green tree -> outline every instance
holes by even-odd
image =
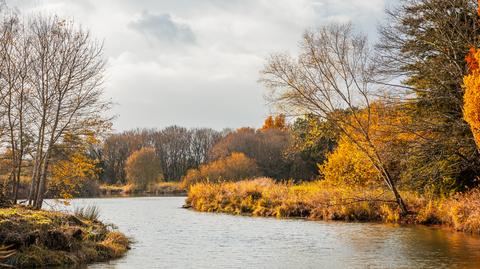
[[[291,130],[293,138],[293,142],[291,146],[288,150],[289,154],[298,154],[306,164],[309,173],[311,178],[318,175],[318,171],[317,166],[324,163],[329,153],[333,151],[336,147],[339,135],[332,124],[327,121],[321,120],[320,118],[310,114],[297,118],[291,127]]]

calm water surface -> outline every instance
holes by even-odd
[[[73,201],[72,206],[96,205],[100,208],[102,220],[116,224],[121,231],[134,238],[136,242],[125,258],[106,263],[91,265],[85,268],[94,269],[187,268],[480,268],[480,238],[463,234],[423,227],[402,227],[377,224],[344,223],[338,222],[319,222],[296,220],[281,220],[266,218],[256,218],[194,212],[181,208],[184,202],[184,197],[157,197],[145,198],[78,199]]]

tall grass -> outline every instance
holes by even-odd
[[[82,207],[78,207],[74,208],[74,215],[79,218],[86,220],[95,221],[99,221],[100,214],[100,210],[98,206],[94,205],[87,205],[89,206]]]
[[[276,183],[272,180],[267,178],[236,182],[213,183],[199,183],[190,188],[186,204],[194,209],[199,211],[285,218],[305,218],[315,220],[374,221],[398,223],[445,224],[462,231],[480,233],[480,191],[476,190],[465,194],[460,194],[447,199],[428,198],[411,192],[401,192],[412,214],[406,218],[400,218],[400,211],[393,197],[388,190],[380,188],[354,187],[334,185],[324,181],[319,181],[297,185],[290,183]]]

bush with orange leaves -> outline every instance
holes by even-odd
[[[478,63],[480,62],[480,51],[472,48],[466,58],[467,63],[469,67],[469,74],[464,77],[464,85],[465,89],[464,100],[464,115],[465,121],[469,124],[471,128],[476,142],[478,147],[480,147],[480,71],[478,67]]]
[[[187,188],[192,185],[199,182],[209,182],[232,181],[236,181],[260,176],[260,172],[255,160],[248,158],[245,154],[234,152],[231,155],[208,164],[202,165],[197,169],[190,169],[187,173],[182,182],[182,187]]]

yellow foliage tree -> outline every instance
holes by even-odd
[[[62,143],[55,150],[54,160],[50,167],[51,178],[48,183],[48,191],[51,196],[68,199],[80,194],[87,195],[95,195],[98,190],[98,176],[101,170],[98,166],[99,162],[98,158],[90,157],[87,153],[89,148],[99,144],[100,142],[93,133],[82,135],[73,135],[67,132],[63,137]]]
[[[346,119],[344,129],[348,131],[348,136],[343,134],[335,151],[327,156],[327,160],[323,165],[319,165],[319,172],[325,179],[334,183],[342,183],[353,186],[358,185],[371,185],[375,184],[380,185],[382,181],[381,171],[372,159],[381,158],[388,167],[390,162],[397,163],[408,147],[409,143],[419,138],[416,135],[428,136],[428,133],[414,134],[405,130],[405,126],[412,122],[412,118],[405,112],[403,107],[390,106],[379,101],[372,104],[369,110],[360,111],[354,115],[345,114]],[[360,124],[367,126],[369,128],[359,128]],[[391,175],[393,180],[398,180],[398,178]],[[368,132],[366,136],[362,131]],[[380,157],[375,157],[377,153]]]
[[[464,98],[464,115],[465,121],[469,124],[474,136],[476,142],[478,147],[480,148],[480,71],[478,67],[478,63],[480,62],[480,50],[471,49],[469,53],[466,58],[469,68],[469,74],[464,77],[464,85],[465,89]]]
[[[99,170],[97,167],[98,161],[90,158],[81,152],[74,153],[66,159],[60,160],[54,163],[51,167],[51,179],[49,183],[49,191],[58,196],[64,199],[68,199],[73,198],[88,181],[92,180],[96,180]]]
[[[336,150],[327,156],[327,160],[323,165],[319,165],[320,174],[322,174],[325,180],[331,183],[336,184],[350,186],[359,186],[357,185],[365,186],[377,183],[381,180],[381,176],[379,172],[365,154],[365,153],[358,149],[358,147],[347,139],[341,138],[337,147]]]

